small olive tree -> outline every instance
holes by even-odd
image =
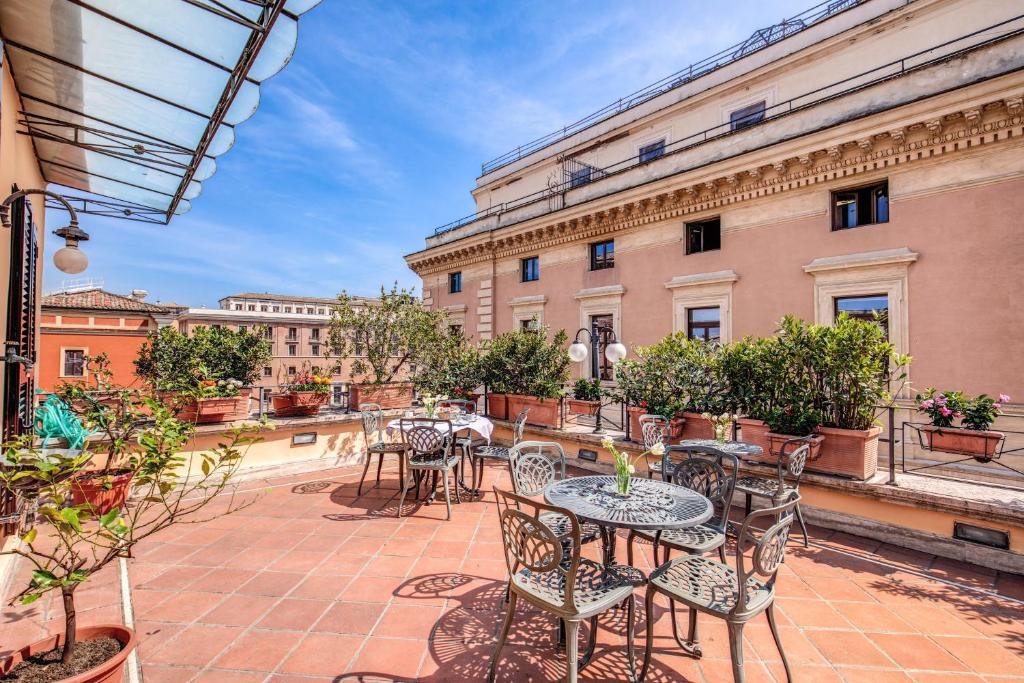
[[[351,378],[373,384],[381,384],[395,381],[401,378],[402,372],[442,341],[445,316],[443,312],[427,310],[412,292],[394,284],[389,292],[382,287],[377,301],[356,299],[344,291],[338,296],[338,304],[333,313],[329,337],[331,355],[339,359],[352,358]]]

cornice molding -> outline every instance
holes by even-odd
[[[455,263],[466,265],[592,239],[607,234],[628,231],[654,223],[805,188],[812,185],[921,162],[929,162],[939,157],[1008,141],[1015,142],[1024,137],[1024,103],[1016,95],[959,111],[924,118],[901,126],[881,125],[878,131],[869,135],[860,133],[840,143],[767,162],[761,161],[744,170],[731,169],[727,174],[716,174],[710,170],[737,163],[734,158],[709,166],[707,175],[678,182],[677,186],[652,190],[649,196],[624,200],[612,207],[603,202],[588,213],[569,218],[552,214],[537,220],[549,221],[538,227],[534,221],[515,232],[488,239],[486,235],[474,235],[479,241],[471,245],[458,241],[418,254],[419,258],[407,260],[409,267],[422,276],[443,271]],[[567,208],[579,211],[586,203]],[[778,145],[782,149],[794,149],[795,145]]]
[[[712,272],[675,276],[663,286],[668,289],[675,289],[695,286],[726,283],[733,283],[739,280],[739,275],[732,269]]]
[[[848,270],[856,268],[863,268],[912,263],[917,261],[919,254],[912,251],[907,247],[900,248],[818,258],[803,266],[803,270],[810,274],[836,270]]]
[[[579,290],[574,294],[574,298],[578,300],[602,297],[618,296],[621,297],[626,291],[623,285],[612,285],[583,289]]]
[[[523,296],[514,298],[508,301],[509,305],[513,307],[539,304],[544,305],[548,300],[546,295],[531,295],[529,296]]]

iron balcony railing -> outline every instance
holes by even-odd
[[[791,18],[769,27],[757,30],[747,39],[693,64],[608,105],[561,129],[527,143],[483,164],[481,175],[487,174],[611,117],[637,106],[651,99],[761,50],[785,38],[793,35],[827,18],[860,4],[861,0],[827,0]]]
[[[939,44],[775,104],[765,109],[763,120],[741,130],[748,130],[787,115],[958,57],[993,44],[1024,34],[1024,14],[1012,18]],[[733,123],[723,123],[666,144],[663,154],[653,159],[641,161],[638,154],[600,168],[591,166],[586,173],[573,173],[573,163],[582,164],[573,158],[564,159],[563,180],[550,183],[547,188],[507,202],[500,203],[435,228],[433,235],[440,235],[481,220],[543,201],[549,201],[549,209],[537,215],[552,213],[566,207],[565,192],[653,162],[672,154],[687,150],[734,133]],[[678,173],[689,169],[671,169],[670,174]],[[552,197],[558,197],[561,201],[551,202]]]

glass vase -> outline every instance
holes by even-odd
[[[722,424],[716,424],[714,428],[715,432],[715,436],[716,440],[720,443],[725,443],[727,439],[727,434],[729,430],[729,426]]]
[[[631,476],[628,471],[618,471],[616,474],[616,488],[618,495],[625,496],[629,494]]]

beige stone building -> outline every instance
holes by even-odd
[[[650,343],[675,330],[722,341],[772,333],[784,313],[828,324],[843,309],[858,315],[886,312],[889,336],[899,350],[915,356],[910,375],[914,385],[1024,396],[1024,301],[1017,288],[1024,261],[1024,105],[1024,24],[1020,3],[997,0],[853,0],[820,6],[785,24],[756,32],[748,41],[674,75],[583,120],[485,164],[473,190],[478,212],[435,231],[406,262],[422,278],[424,300],[481,340],[537,319],[557,330],[609,325],[629,348]],[[581,372],[609,374],[609,368],[587,367]]]

